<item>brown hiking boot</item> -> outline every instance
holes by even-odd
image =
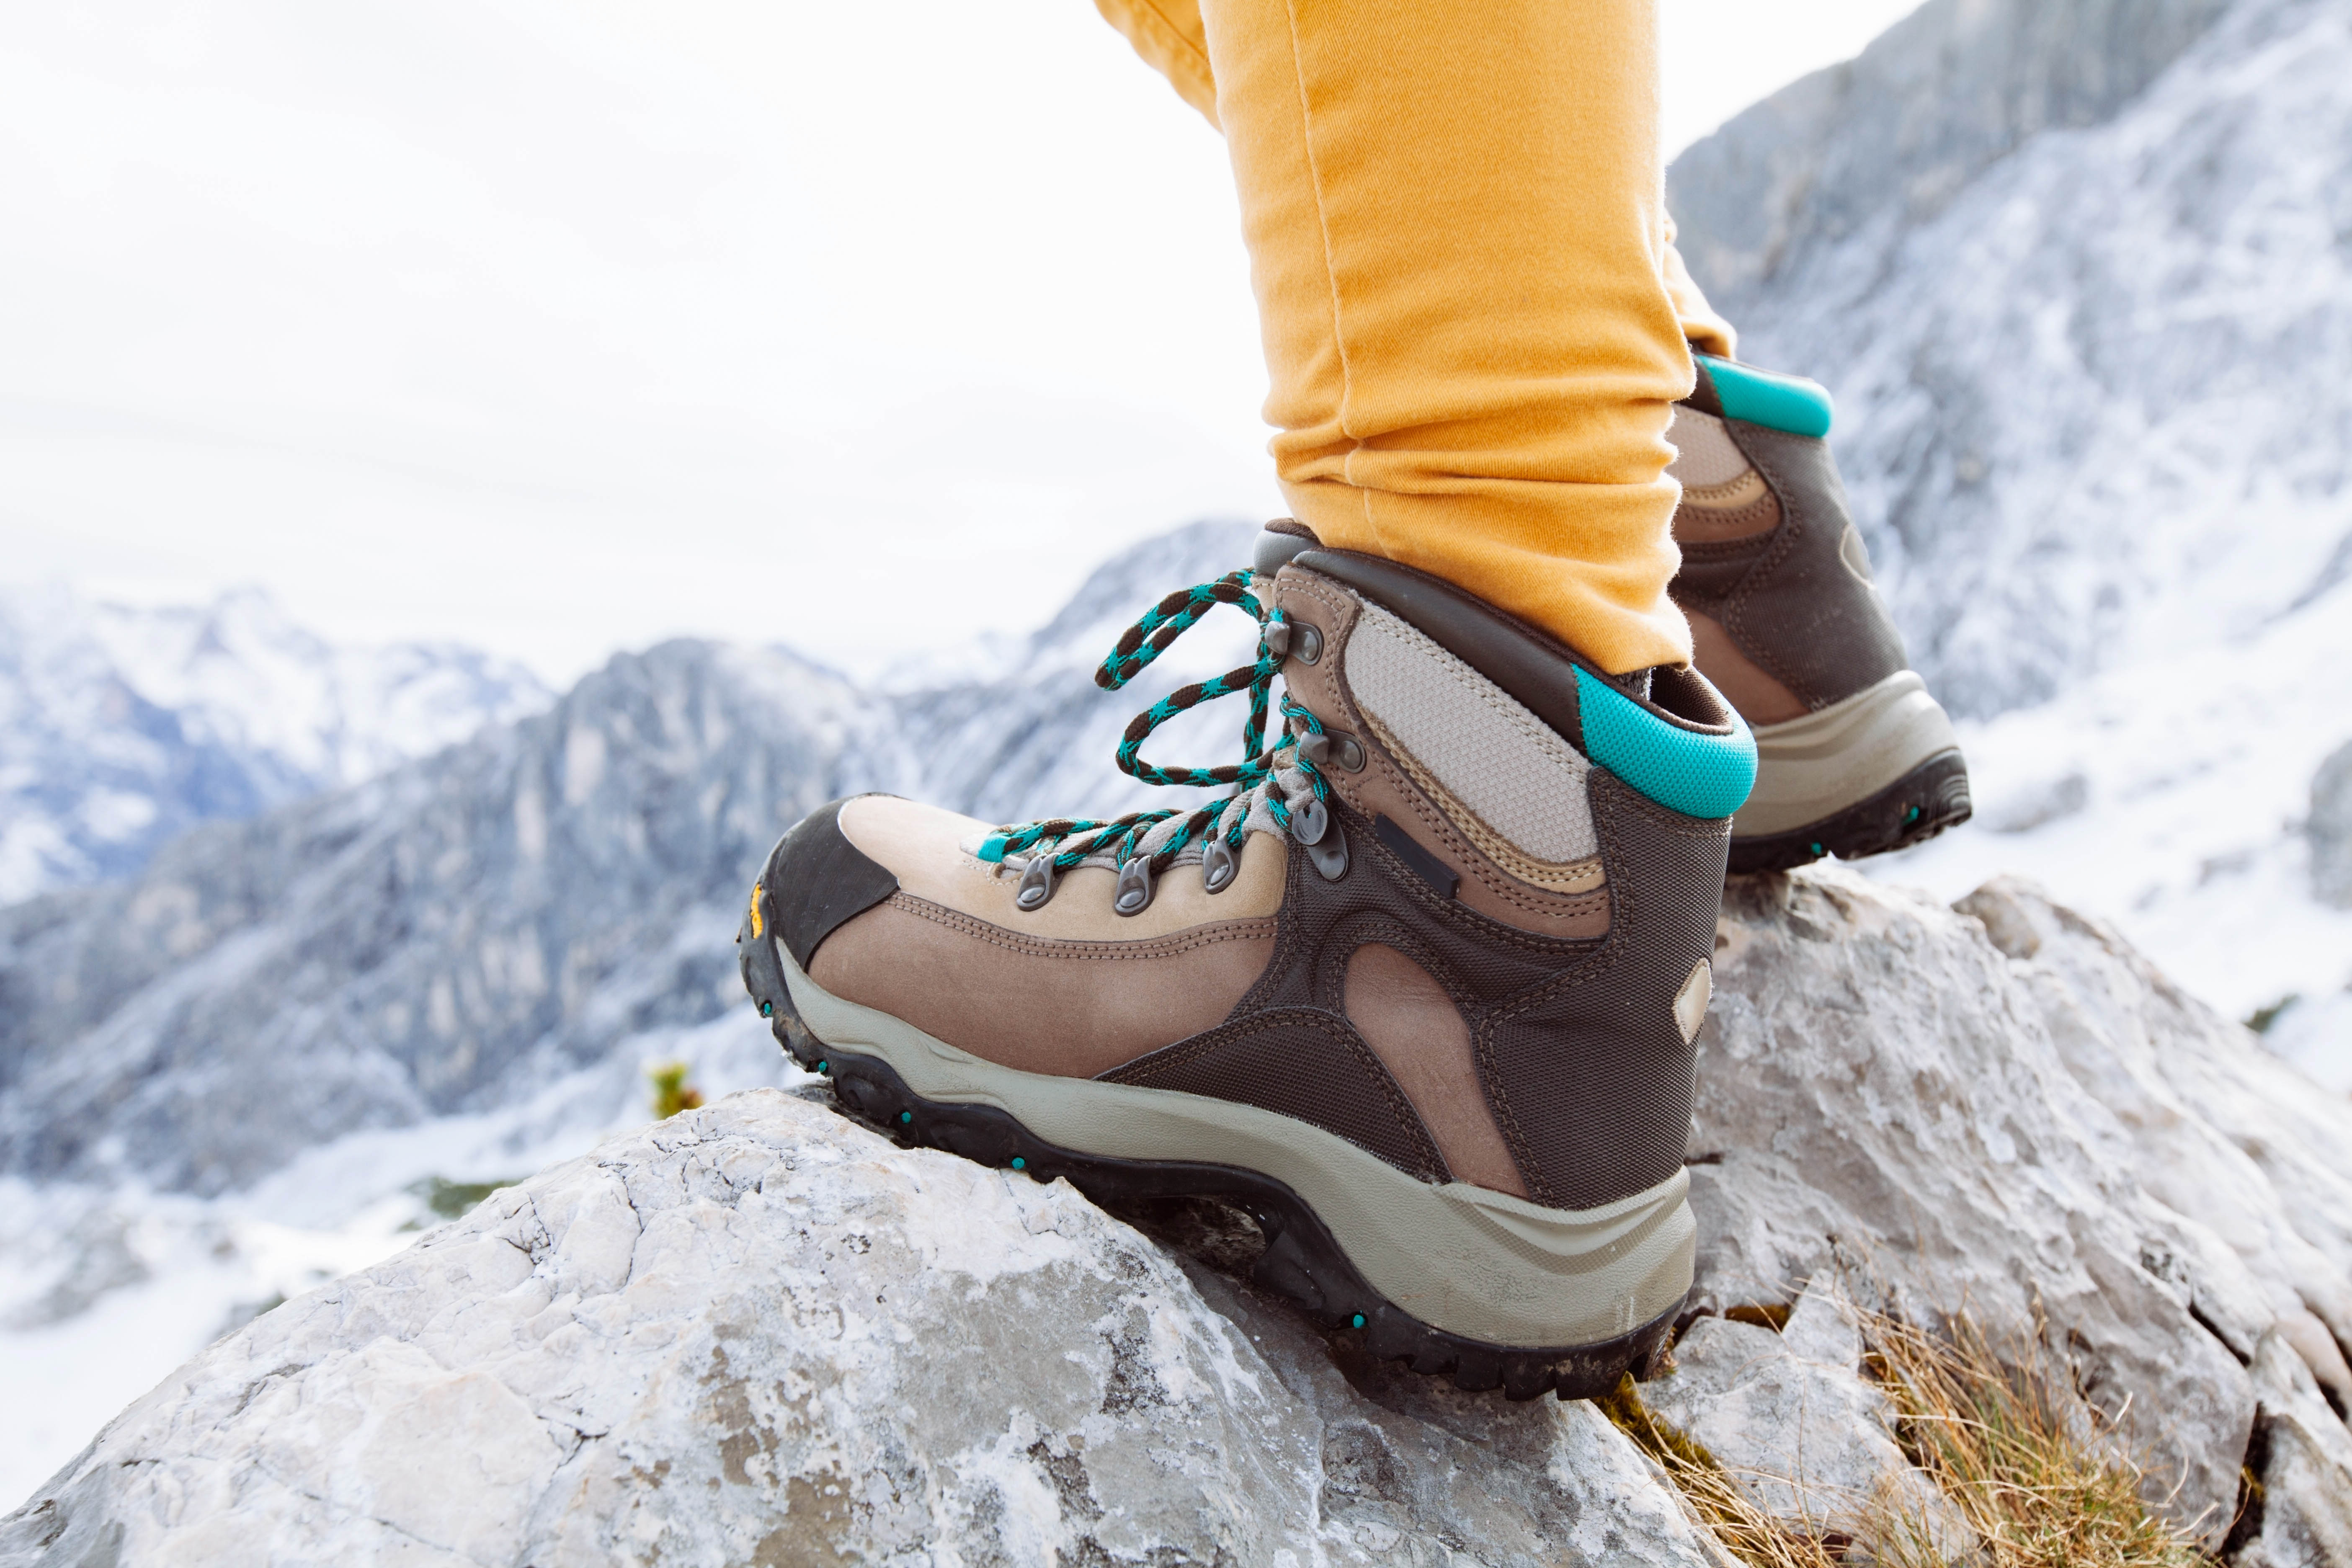
[[[1756,788],[1734,821],[1728,868],[1735,873],[1786,868],[1833,855],[1849,860],[1908,846],[1966,820],[1971,813],[1967,771],[1951,722],[1908,664],[1902,640],[1872,583],[1867,552],[1852,521],[1826,437],[1831,421],[1828,395],[1814,384],[1695,353],[1698,387],[1677,409],[1667,437],[1679,453],[1670,470],[1685,487],[1673,528],[1684,562],[1669,591],[1692,625],[1697,666],[1753,727],[1759,757]]]
[[[1728,821],[1753,776],[1748,731],[1704,679],[1683,670],[1612,682],[1569,649],[1437,580],[1374,558],[1318,549],[1304,533],[1266,535],[1257,569],[1168,597],[1124,637],[1097,680],[1121,686],[1214,603],[1238,604],[1262,620],[1256,664],[1175,693],[1129,726],[1120,766],[1150,782],[1232,785],[1212,807],[998,827],[885,795],[836,801],[793,826],[768,859],[740,939],[746,984],[795,1058],[831,1078],[844,1102],[905,1138],[1077,1186],[1098,1198],[1213,1194],[1251,1210],[1268,1242],[1255,1276],[1331,1327],[1360,1331],[1371,1352],[1517,1397],[1595,1394],[1660,1343],[1690,1285],[1694,1231],[1683,1167],[1696,1036],[1705,1014]],[[1155,724],[1204,699],[1247,691],[1243,764],[1212,771],[1154,767],[1138,754]],[[1260,752],[1275,675],[1286,682],[1276,745]]]

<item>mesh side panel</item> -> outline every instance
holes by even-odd
[[[1675,409],[1666,437],[1678,454],[1666,471],[1687,488],[1721,486],[1750,471],[1748,459],[1731,440],[1720,419],[1681,404]]]
[[[1108,1081],[1186,1092],[1260,1107],[1322,1127],[1425,1181],[1444,1182],[1448,1174],[1432,1137],[1391,1074],[1347,1021],[1318,1009],[1286,1008],[1247,1016],[1101,1075]]]
[[[1349,686],[1367,712],[1469,810],[1533,860],[1557,865],[1584,858],[1594,853],[1593,829],[1582,784],[1587,760],[1522,705],[1403,620],[1367,602],[1345,654]]]

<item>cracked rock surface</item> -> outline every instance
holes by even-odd
[[[1193,1209],[1112,1217],[1069,1189],[892,1143],[793,1093],[761,1089],[625,1136],[508,1191],[394,1258],[283,1306],[218,1342],[137,1403],[0,1528],[0,1563],[1708,1563],[1721,1561],[1660,1475],[1592,1406],[1465,1394],[1364,1358],[1235,1279],[1247,1239]],[[1835,1498],[1893,1490],[1935,1510],[1863,1365],[1848,1300],[1932,1324],[1963,1303],[1992,1337],[2027,1331],[2139,1451],[2150,1500],[2243,1568],[2351,1564],[2352,1105],[2320,1091],[2172,986],[2108,931],[2005,880],[1950,908],[1833,869],[1736,880],[1727,891],[1690,1145],[1699,1276],[1675,1369],[1644,1390],[1650,1407],[1737,1470],[1768,1509],[1832,1527]]]
[[[1700,1317],[1675,1344],[1674,1368],[1642,1391],[1652,1412],[1704,1447],[1765,1511],[1800,1533],[1847,1536],[1871,1549],[1880,1518],[1898,1517],[1948,1557],[1964,1561],[1976,1547],[1972,1531],[1898,1447],[1893,1403],[1863,1375],[1864,1344],[1855,1314],[1832,1270],[1824,1269],[1811,1282],[1781,1330],[1721,1317]]]
[[[396,1258],[284,1306],[215,1346],[133,1407],[0,1531],[0,1563],[1709,1563],[1673,1495],[1617,1429],[1584,1403],[1514,1405],[1339,1356],[1296,1318],[1215,1274],[1186,1266],[1069,1188],[891,1143],[803,1099],[760,1089],[663,1123],[507,1191]]]
[[[2316,1394],[2291,1408],[2334,1443],[2347,1436],[2341,1414],[2352,1401],[2352,1108],[2262,1051],[2249,1033],[2180,993],[2108,928],[2054,904],[2027,882],[2000,878],[1951,908],[1832,868],[1731,882],[1717,931],[1716,1001],[1702,1036],[1690,1158],[1699,1231],[1697,1309],[1791,1305],[1824,1268],[1886,1295],[1874,1304],[1932,1325],[1964,1305],[1995,1340],[2035,1332],[2094,1405],[2116,1418],[2147,1469],[2146,1497],[2215,1549],[2231,1538],[2242,1468],[2252,1469],[2278,1516],[2338,1517],[2352,1490],[2352,1456],[2341,1447],[2268,1439],[2292,1422],[2259,1358],[2290,1353]],[[2333,1547],[2290,1561],[2352,1564],[2352,1550]]]

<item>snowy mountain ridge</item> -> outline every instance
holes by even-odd
[[[1819,378],[1841,403],[1834,444],[1885,587],[1923,669],[1955,710],[1981,717],[2060,696],[2084,676],[2189,646],[2224,647],[2315,603],[2352,561],[2352,388],[2320,367],[2342,362],[2352,339],[2352,16],[2328,0],[2240,0],[2212,19],[2204,2],[1988,5],[1936,0],[1851,61],[1754,107],[1677,161],[1669,184],[1695,270],[1742,326],[1742,357]],[[1986,132],[1970,112],[2000,99],[2011,63],[2070,17],[2094,40],[2121,29],[2140,42],[2116,86],[2145,76],[2144,89],[2087,100],[2035,134]],[[1981,57],[1990,78],[1971,92],[1949,73]],[[2071,54],[2038,58],[2054,79]]]
[[[142,607],[92,602],[63,585],[0,587],[0,904],[51,889],[134,875],[160,846],[203,821],[242,818],[322,790],[355,784],[464,739],[487,723],[507,721],[545,707],[552,694],[526,668],[460,646],[409,643],[380,647],[335,647],[291,621],[264,591],[234,589],[204,605]]]

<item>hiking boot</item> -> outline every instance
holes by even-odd
[[[1267,1241],[1254,1277],[1378,1355],[1515,1397],[1594,1395],[1661,1345],[1691,1281],[1694,1234],[1682,1162],[1729,823],[1754,773],[1748,732],[1704,679],[1684,669],[1613,681],[1570,649],[1430,576],[1363,555],[1320,550],[1304,531],[1265,535],[1257,568],[1168,597],[1125,635],[1096,679],[1121,687],[1214,604],[1235,604],[1261,621],[1255,663],[1172,694],[1129,727],[1118,765],[1146,782],[1230,787],[1208,807],[997,826],[880,794],[825,805],[787,833],[765,864],[740,938],[745,983],[793,1056],[832,1079],[843,1102],[908,1140],[1077,1186],[1100,1201],[1208,1194],[1248,1209]],[[1153,766],[1139,752],[1155,725],[1208,698],[1247,692],[1241,764],[1208,770]],[[1276,745],[1262,750],[1276,674],[1285,679]]]
[[[1752,726],[1759,756],[1756,788],[1734,820],[1728,867],[1734,873],[1788,868],[1831,855],[1851,859],[1904,847],[1966,820],[1971,813],[1967,772],[1950,721],[1909,666],[1902,640],[1872,582],[1866,548],[1849,518],[1843,487],[1825,440],[1832,415],[1827,394],[1811,383],[1696,353],[1697,390],[1677,407],[1667,437],[1679,453],[1670,469],[1685,489],[1673,527],[1683,564],[1669,591],[1692,625],[1696,665]]]

